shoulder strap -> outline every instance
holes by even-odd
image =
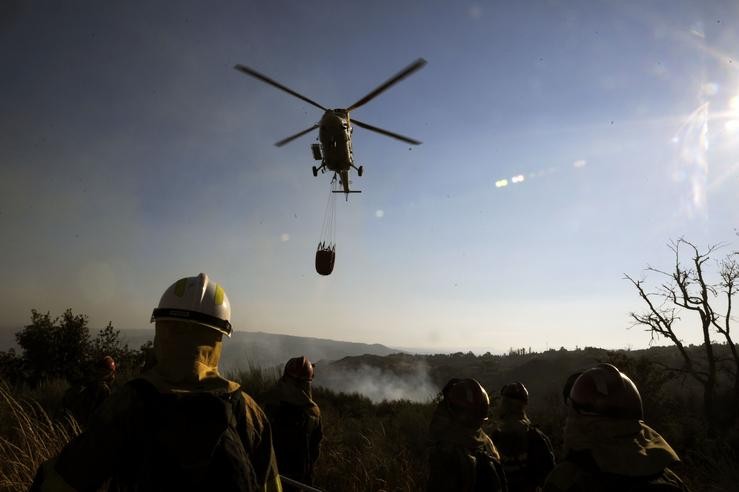
[[[253,449],[251,449],[253,444],[249,436],[247,419],[246,414],[247,409],[245,400],[241,390],[239,389],[227,395],[231,402],[232,417],[231,420],[235,425],[236,431],[241,439],[247,454],[252,454]]]

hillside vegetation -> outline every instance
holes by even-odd
[[[609,353],[596,348],[580,351],[558,351],[554,354],[534,354],[523,356],[471,356],[467,354],[429,357],[430,379],[446,378],[445,370],[455,372],[462,376],[474,375],[477,369],[494,397],[497,381],[509,381],[508,376],[530,375],[532,379],[516,377],[533,388],[542,383],[535,382],[546,373],[545,382],[557,377],[549,374],[561,363],[579,368],[590,365],[599,356],[616,363],[632,377],[642,389],[648,422],[665,436],[683,458],[684,463],[676,471],[697,491],[732,491],[739,478],[735,465],[739,437],[736,433],[721,440],[707,441],[697,404],[690,395],[670,389],[674,381],[654,366],[642,353],[634,357],[626,353]],[[361,394],[341,393],[317,386],[313,396],[322,409],[326,434],[316,472],[316,485],[328,491],[415,491],[424,489],[426,473],[425,463],[428,425],[433,409],[433,402],[390,401],[375,403]],[[75,433],[70,424],[49,419],[47,415],[56,415],[66,383],[58,380],[48,382],[34,390],[21,387],[11,390],[5,387],[0,402],[0,464],[0,490],[26,490],[36,467]],[[564,411],[560,392],[562,381],[554,381],[546,393],[532,391],[530,417],[551,437],[556,450],[561,448]],[[279,372],[253,369],[230,375],[257,399],[276,379]],[[399,360],[416,360],[405,355],[396,355],[383,358],[358,358],[346,359],[335,365],[366,364],[371,360],[389,367]],[[491,415],[496,411],[493,403]]]
[[[739,481],[739,430],[734,419],[717,435],[711,433],[704,417],[700,385],[680,371],[673,370],[681,356],[673,346],[636,351],[609,351],[596,348],[551,350],[541,353],[513,349],[506,355],[464,353],[429,355],[394,354],[353,356],[318,365],[314,385],[314,398],[323,411],[325,438],[316,471],[316,484],[327,491],[423,491],[426,478],[426,450],[429,424],[437,392],[451,377],[473,377],[481,381],[493,399],[490,416],[495,416],[497,391],[505,382],[522,381],[530,390],[529,416],[550,437],[558,453],[561,448],[565,410],[560,389],[569,374],[602,362],[612,362],[631,377],[641,390],[647,423],[660,432],[684,459],[676,471],[697,491],[731,491]],[[121,341],[119,333],[110,326],[91,337],[85,316],[66,312],[58,318],[34,312],[31,324],[17,337],[23,353],[0,352],[0,490],[26,490],[38,465],[56,453],[80,429],[60,411],[62,395],[92,360],[104,353],[112,353],[122,362],[116,386],[139,373],[148,356],[150,344],[134,351]],[[279,366],[268,369],[255,367],[229,375],[259,401],[265,390],[275,383],[280,373]],[[731,413],[733,401],[731,393],[717,393],[717,413]],[[711,349],[719,359],[729,357],[730,346],[717,344]],[[704,347],[687,347],[690,356],[699,363]],[[281,361],[299,354],[284,352]]]

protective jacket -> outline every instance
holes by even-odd
[[[679,461],[679,457],[663,437],[640,420],[607,418],[602,416],[582,415],[570,409],[565,427],[565,458],[550,474],[544,487],[544,492],[637,491],[641,492],[658,491],[687,491],[688,487],[666,466]]]
[[[507,491],[505,475],[500,463],[500,456],[494,444],[481,428],[472,429],[461,425],[450,411],[443,400],[435,411],[430,427],[429,473],[427,492],[490,492]]]
[[[501,463],[505,472],[509,492],[532,492],[543,485],[547,476],[554,467],[555,462],[553,450],[549,439],[531,423],[525,412],[525,402],[503,396],[500,402],[498,413],[498,417],[494,422],[490,435],[501,456]]]
[[[280,473],[295,480],[312,485],[314,465],[319,456],[321,442],[323,435],[320,410],[318,406],[312,399],[309,387],[305,390],[300,388],[283,377],[278,382],[264,397],[264,409],[271,425],[273,442]],[[291,490],[286,485],[285,490]]]
[[[57,459],[45,463],[37,476],[34,490],[63,492],[97,490],[104,482],[109,481],[109,490],[148,490],[152,488],[142,481],[142,470],[154,470],[163,460],[162,456],[152,454],[147,443],[153,442],[158,425],[151,426],[152,402],[161,401],[156,397],[146,396],[138,384],[126,384],[103,403],[100,409],[93,417],[87,430],[72,440],[63,450]],[[161,395],[162,401],[179,397],[210,395],[217,397],[205,401],[228,400],[237,403],[233,408],[243,408],[243,416],[237,416],[244,430],[241,443],[248,456],[258,489],[267,492],[278,492],[282,491],[271,441],[271,432],[268,420],[254,400],[241,390],[238,384],[220,376],[217,367],[221,351],[220,335],[183,323],[162,323],[161,330],[158,323],[155,341],[157,364],[153,369],[141,376],[152,393]],[[195,461],[204,457],[202,442],[207,439],[209,427],[214,423],[206,421],[184,428],[181,424],[178,444],[180,455]],[[180,416],[170,415],[176,423]],[[222,477],[213,477],[215,484]]]
[[[87,383],[82,385],[78,384],[74,385],[67,390],[63,397],[62,404],[65,410],[69,412],[78,422],[83,428],[87,426],[91,417],[108,397],[111,395],[112,391],[107,381],[106,380],[92,380]]]

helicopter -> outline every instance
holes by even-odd
[[[347,200],[350,193],[361,193],[361,191],[350,189],[349,171],[353,168],[361,178],[363,174],[363,166],[355,166],[352,149],[352,124],[413,145],[420,145],[420,141],[367,124],[355,119],[350,118],[350,112],[362,106],[379,95],[393,85],[423,67],[428,62],[420,58],[347,108],[329,109],[318,103],[245,65],[238,64],[233,67],[243,73],[249,75],[286,92],[324,111],[324,113],[319,122],[308,128],[275,143],[276,146],[280,147],[316,129],[319,130],[319,143],[311,145],[312,154],[315,161],[320,161],[320,167],[312,166],[312,172],[315,177],[327,170],[335,172],[331,183],[335,183],[338,174],[341,189],[333,189],[333,193],[345,193]]]

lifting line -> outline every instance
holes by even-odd
[[[327,248],[335,246],[336,232],[336,193],[333,192],[339,189],[338,181],[335,175],[330,184],[329,196],[327,201],[321,233],[319,240],[319,249],[322,242],[325,248]]]

